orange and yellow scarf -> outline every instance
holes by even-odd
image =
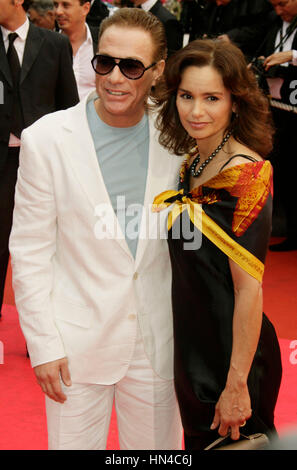
[[[257,161],[234,166],[223,171],[202,185],[188,192],[183,189],[178,191],[170,190],[161,193],[154,199],[153,211],[157,212],[173,204],[168,216],[168,230],[170,230],[176,219],[183,211],[187,210],[192,223],[223,252],[241,266],[247,272],[261,282],[264,272],[264,264],[238,242],[228,235],[212,218],[208,216],[202,208],[202,204],[213,204],[220,201],[220,189],[224,189],[232,196],[236,197],[237,201],[232,220],[232,231],[237,238],[241,237],[257,217],[264,206],[268,197],[272,192],[272,167],[269,161]],[[180,173],[180,180],[182,185],[188,165],[188,158],[182,165]],[[204,187],[214,190],[204,194],[203,189]]]

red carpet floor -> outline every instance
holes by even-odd
[[[13,293],[11,289],[11,274],[9,270],[5,298],[5,305],[2,319],[0,325],[0,450],[47,450],[47,443],[46,422],[43,395],[35,380],[29,361],[26,355],[25,342],[19,327],[17,314],[14,304]],[[279,338],[281,348],[283,364],[283,379],[275,414],[276,425],[280,434],[285,433],[293,427],[297,429],[297,283],[297,251],[287,253],[268,253],[264,283],[264,310],[274,324]],[[113,414],[111,423],[107,449],[114,450],[119,449],[118,442],[116,420],[115,414]],[[1,360],[1,345],[4,349],[3,360]]]

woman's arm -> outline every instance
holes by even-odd
[[[231,435],[232,439],[238,439],[240,434],[239,428],[251,415],[251,406],[247,383],[248,376],[258,343],[262,321],[262,287],[260,283],[241,268],[238,264],[231,260],[229,260],[230,267],[233,280],[235,302],[234,306],[233,329],[233,339],[231,359],[226,384],[217,404],[214,418],[211,429],[216,429],[219,425],[219,434],[225,436],[231,428]]]

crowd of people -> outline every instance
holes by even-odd
[[[275,436],[274,411],[281,379],[281,362],[277,338],[272,324],[263,312],[261,283],[271,233],[273,201],[282,205],[286,219],[286,238],[282,243],[270,246],[272,251],[297,250],[297,214],[294,203],[295,150],[291,143],[296,128],[297,80],[297,0],[183,0],[180,19],[159,0],[139,0],[113,5],[97,0],[0,0],[0,79],[3,85],[3,101],[0,105],[0,309],[1,313],[8,262],[11,255],[16,304],[35,376],[46,397],[49,449],[105,449],[112,407],[115,401],[121,449],[181,449],[183,431],[187,450],[204,449],[220,435],[239,440],[242,426],[245,434],[262,433]],[[153,236],[151,232],[162,225],[163,212],[167,221],[167,236]]]

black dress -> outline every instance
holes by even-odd
[[[210,430],[215,411],[215,406],[225,386],[230,361],[232,344],[232,325],[234,306],[234,289],[229,263],[230,257],[261,282],[271,227],[272,200],[271,193],[272,169],[270,163],[266,162],[250,162],[227,169],[201,186],[189,192],[187,162],[182,166],[179,192],[167,191],[156,198],[155,204],[174,204],[169,219],[168,241],[172,266],[172,292],[175,350],[174,360],[176,389],[185,435],[186,449],[201,449],[219,437],[217,430]],[[279,345],[274,328],[264,313],[262,327],[258,345],[248,379],[248,386],[251,400],[252,416],[243,429],[246,435],[258,432],[274,433],[274,411],[280,384],[282,371]],[[202,213],[202,225],[197,229],[199,225],[193,215],[196,209]]]

